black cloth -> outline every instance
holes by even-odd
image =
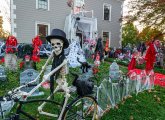
[[[57,67],[64,61],[65,57],[64,52],[61,53],[61,54],[57,56],[54,54],[54,57],[52,65],[51,71],[55,69]],[[54,90],[54,79],[57,79],[59,75],[60,71],[60,68],[58,71],[51,76],[50,77],[50,93],[52,94]]]
[[[145,43],[139,43],[138,48],[137,46],[137,50],[143,54],[146,49]]]
[[[93,59],[96,59],[97,51],[99,53],[100,57],[100,61],[104,58],[103,51],[104,53],[103,43],[102,42],[102,38],[98,38],[97,44],[96,45],[95,54],[95,58]]]

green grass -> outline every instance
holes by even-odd
[[[165,120],[165,89],[158,87],[156,87],[155,90],[150,93],[147,91],[140,93],[136,96],[137,95],[133,95],[132,98],[129,98],[124,101],[123,101],[118,105],[118,109],[112,109],[102,117],[102,120],[128,120],[132,118],[134,119],[132,120]],[[160,101],[156,100],[160,98]]]
[[[132,98],[129,98],[123,101],[118,105],[118,109],[110,109],[110,111],[105,114],[102,118],[102,120],[129,120],[131,116],[134,120],[165,120],[165,88],[163,88],[156,86],[154,92],[153,90],[150,94],[146,91],[140,93],[136,96],[137,95],[132,95]],[[19,77],[20,71],[18,70],[17,72],[13,72],[7,71],[8,81],[4,82],[0,82],[0,96],[4,95],[5,94],[10,90],[19,86]],[[97,75],[97,80],[94,82],[98,81],[98,84],[100,84],[104,77],[106,79],[109,73],[109,69],[110,63],[106,62],[104,62],[99,68],[99,72]],[[41,103],[36,103],[38,104],[29,104],[28,106],[24,106],[25,111],[29,111],[29,113],[39,117],[40,120],[50,120],[50,116],[49,118],[38,114],[36,110],[38,106]],[[46,106],[46,110],[51,111],[53,111],[53,113],[59,113],[61,109],[57,110],[58,106],[55,106],[51,104],[50,104]],[[49,90],[44,90],[43,88],[39,90],[41,90],[45,92],[45,96],[36,97],[39,98],[46,98],[49,94]],[[45,62],[45,60],[42,60],[41,62],[37,64],[38,71],[39,70],[40,70]],[[61,101],[63,95],[59,94],[55,96],[56,100],[57,101]],[[127,73],[127,67],[123,66],[120,66],[120,69],[125,73]],[[71,83],[73,79],[73,76],[69,75],[67,76],[69,83]],[[80,73],[78,68],[73,68],[75,69],[70,69],[71,72],[76,72]],[[14,112],[16,107],[15,105],[15,107],[12,111]],[[156,100],[160,98],[160,101]]]

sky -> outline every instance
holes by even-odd
[[[11,0],[0,0],[0,16],[3,16],[3,29],[10,32],[11,27],[10,26],[10,3],[9,5],[10,1]]]

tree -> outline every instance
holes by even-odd
[[[121,29],[123,29],[122,33],[122,37],[123,41],[122,42],[122,46],[125,47],[128,43],[132,44],[136,44],[138,39],[137,38],[138,34],[138,30],[137,29],[133,24],[134,23],[128,23],[126,24],[125,24],[123,28]]]
[[[138,38],[140,40],[144,42],[150,41],[152,39],[157,38],[162,41],[163,41],[163,36],[162,32],[156,29],[153,29],[149,27],[145,27],[142,31],[142,32],[139,33]]]
[[[130,10],[129,13],[131,14],[128,16],[124,18],[126,18],[130,21],[132,22],[134,21],[138,21],[142,24],[149,27],[155,28],[163,32],[164,35],[165,33],[165,0],[129,0],[128,5],[127,5]]]
[[[2,24],[3,26],[3,19],[1,15],[0,17],[0,38],[6,39],[8,37],[10,33],[4,30]]]

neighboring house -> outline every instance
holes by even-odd
[[[48,35],[49,35],[52,29],[55,28],[64,29],[65,17],[71,13],[71,8],[67,6],[67,0],[11,0],[11,16],[12,30],[12,34],[15,35],[20,43],[31,43],[32,38],[36,35],[38,34],[42,34],[43,36]],[[85,10],[94,10],[94,15],[97,19],[98,25],[98,35],[103,37],[105,41],[108,37],[110,41],[109,43],[110,47],[120,47],[121,39],[121,24],[122,26],[120,19],[122,15],[122,9],[123,1],[125,0],[85,0]]]

